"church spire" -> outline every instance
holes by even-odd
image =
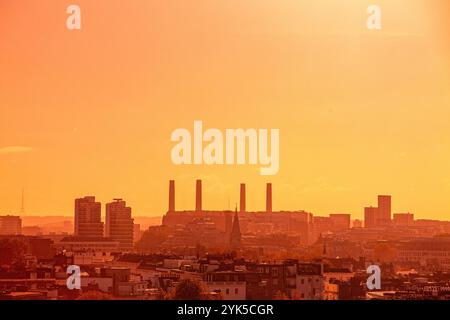
[[[237,209],[236,207],[233,223],[230,238],[230,245],[231,249],[239,249],[241,246],[241,234],[239,220]]]

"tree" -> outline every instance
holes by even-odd
[[[83,292],[76,300],[110,300],[111,298],[111,296],[109,294],[103,293],[99,291],[85,291],[87,292]]]
[[[146,230],[140,240],[136,243],[136,247],[139,251],[144,252],[148,252],[159,251],[162,245],[169,237],[172,231],[169,227],[165,226],[154,226]]]
[[[189,279],[184,279],[176,286],[174,298],[176,300],[200,300],[202,297],[202,288],[199,282]]]
[[[21,263],[25,254],[27,250],[27,244],[23,240],[14,238],[4,238],[0,240],[0,265],[11,265]]]
[[[373,252],[374,258],[379,261],[384,262],[391,262],[395,260],[396,256],[396,250],[391,245],[384,243],[380,243],[375,245]]]

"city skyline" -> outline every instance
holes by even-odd
[[[352,220],[349,213],[333,213],[326,217],[319,217],[302,210],[291,211],[277,210],[273,207],[273,195],[276,190],[270,182],[265,185],[265,210],[254,212],[247,209],[247,184],[239,183],[239,205],[232,210],[209,210],[203,206],[203,180],[193,181],[192,186],[195,191],[195,207],[191,209],[179,208],[176,201],[176,181],[169,179],[166,212],[159,224],[142,226],[132,214],[132,209],[124,199],[116,198],[105,204],[105,224],[102,220],[102,205],[93,195],[74,199],[74,225],[67,221],[42,221],[32,226],[24,226],[19,216],[0,216],[0,245],[3,253],[0,257],[0,300],[244,300],[448,300],[450,275],[450,221],[420,220],[410,213],[394,213],[391,195],[378,195],[376,206],[365,207],[365,221]],[[185,290],[185,286],[195,286],[196,290]]]
[[[362,217],[364,208],[377,193],[395,196],[395,211],[412,211],[417,217],[450,220],[450,150],[449,105],[450,5],[447,0],[377,0],[382,10],[382,29],[367,30],[369,0],[323,1],[254,1],[235,3],[227,1],[180,3],[140,0],[124,5],[113,5],[107,0],[78,0],[83,20],[81,30],[67,30],[67,3],[32,0],[2,1],[0,5],[0,68],[0,214],[16,213],[21,209],[21,188],[25,189],[25,211],[31,215],[71,215],[73,198],[92,193],[102,202],[118,197],[127,199],[139,216],[164,214],[166,207],[166,179],[178,180],[180,206],[188,208],[193,204],[190,182],[198,178],[205,180],[205,208],[232,208],[239,198],[238,183],[248,181],[248,210],[258,210],[264,201],[264,192],[259,191],[268,179],[260,176],[257,167],[246,165],[220,166],[175,166],[171,160],[171,133],[178,128],[190,128],[195,120],[202,120],[206,129],[249,128],[280,128],[280,169],[270,180],[278,188],[274,195],[274,209],[304,209],[322,216],[334,211],[351,213],[355,217]]]
[[[247,211],[247,183],[239,183],[238,199],[235,201],[229,201],[228,207],[209,207],[203,208],[204,211],[219,210],[224,210],[233,211],[233,208],[239,208],[239,212],[272,212],[273,201],[272,188],[272,183],[269,182],[265,184],[265,205],[258,204],[256,208],[254,206]],[[306,208],[277,208],[273,211],[289,211],[304,210],[311,213],[315,216],[324,217],[330,214],[342,213],[343,212],[350,215],[353,220],[360,220],[365,221],[367,218],[367,209],[377,209],[371,205],[371,200],[361,208],[360,213],[355,214],[346,210],[336,210],[325,213],[317,213]],[[170,208],[174,208],[177,201],[175,190],[175,180],[169,180],[169,206],[162,210],[161,214],[145,215],[136,215],[136,208],[133,214],[138,217],[163,217],[167,212],[174,211]],[[203,180],[197,178],[195,193],[193,197],[193,204],[176,211],[196,210],[203,207]],[[2,212],[0,207],[0,215],[14,215],[23,217],[28,216],[44,217],[46,216],[51,217],[56,216],[69,217],[73,217],[73,207],[71,212],[64,214],[43,215],[35,214],[30,215],[22,210],[24,205],[22,197],[21,209],[14,212]],[[378,199],[385,197],[389,197],[389,212],[393,213],[405,213],[412,214],[419,219],[435,219],[431,216],[420,217],[407,207],[400,210],[391,208],[390,200],[393,195],[384,195],[378,194]],[[115,202],[123,199],[114,197],[104,201],[95,202],[98,206],[98,212],[101,213],[100,219],[104,223],[108,202],[112,200]],[[95,201],[97,197],[94,195],[86,195],[76,199],[76,209],[78,201],[84,200]],[[185,192],[191,193],[188,188]],[[104,208],[102,209],[102,203],[104,203]],[[270,205],[268,200],[270,196]],[[75,221],[77,219],[75,214]]]
[[[102,211],[102,203],[96,200],[95,196],[90,195],[75,199],[75,204],[73,216],[74,230],[74,235],[81,236],[108,236],[109,215],[112,207],[118,206],[118,212],[123,212],[131,217],[131,207],[126,207],[126,202],[120,198],[114,198],[113,201],[105,204],[105,209]],[[378,195],[378,206],[369,205],[363,208],[364,214],[362,218],[355,217],[350,213],[342,211],[340,212],[336,211],[328,213],[328,218],[341,216],[345,216],[344,220],[348,219],[348,225],[354,227],[360,225],[366,227],[385,227],[396,221],[407,225],[413,222],[415,218],[419,218],[409,211],[396,211],[392,209],[392,195]],[[203,181],[198,179],[195,182],[195,202],[194,209],[185,208],[177,209],[175,180],[169,180],[168,197],[168,204],[166,213],[160,216],[153,216],[162,218],[163,223],[167,214],[178,212],[182,214],[188,212],[204,213],[213,212],[233,212],[232,208],[215,209],[203,208]],[[308,212],[313,217],[323,218],[327,217],[322,215],[318,215],[306,210],[291,210],[287,209],[277,210],[273,210],[273,202],[272,183],[266,183],[265,204],[265,210],[247,210],[247,192],[246,183],[240,183],[239,188],[239,208],[237,201],[235,204],[235,210],[241,214],[252,213],[295,212]],[[18,213],[17,217],[24,217],[26,216]],[[62,216],[68,218],[71,216]]]
[[[287,318],[307,304],[296,300],[324,301],[310,305],[320,312],[329,305],[326,301],[359,301],[380,300],[450,301],[450,19],[450,0],[248,0],[244,1],[110,0],[0,0],[0,300],[39,300],[43,301],[110,300],[115,307],[125,300],[124,315],[134,310],[135,301],[148,310],[178,317],[217,318],[240,316]],[[363,313],[333,303],[346,318]],[[37,303],[30,310],[41,315]],[[51,315],[65,315],[52,307]],[[106,305],[103,309],[118,313]]]

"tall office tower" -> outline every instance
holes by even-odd
[[[376,220],[376,224],[379,226],[386,226],[391,224],[391,196],[387,195],[379,195],[378,198],[378,212]]]
[[[272,185],[271,183],[267,183],[266,188],[266,212],[272,212]]]
[[[104,226],[101,220],[101,203],[95,201],[95,196],[87,196],[83,198],[75,199],[75,228],[74,233],[76,236],[93,237],[103,237],[103,230]]]
[[[114,199],[114,202],[108,203],[106,205],[106,236],[114,240],[119,242],[119,246],[121,250],[126,251],[133,249],[134,227],[134,221],[131,215],[131,207],[126,207],[126,202],[121,199]]]
[[[0,235],[20,235],[22,232],[22,221],[20,217],[16,216],[7,215],[5,216],[0,216]]]
[[[364,227],[367,228],[372,228],[376,226],[376,220],[378,213],[378,208],[376,207],[368,207],[364,208]]]

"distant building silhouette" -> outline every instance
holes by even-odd
[[[376,223],[379,226],[385,226],[390,225],[391,221],[391,196],[389,195],[379,195],[378,198],[378,212],[377,216]]]
[[[131,214],[131,207],[126,207],[126,202],[121,199],[114,199],[114,202],[108,203],[106,205],[106,230],[105,235],[113,240],[118,241],[122,250],[129,250],[133,248],[134,232],[134,221]]]
[[[22,221],[20,217],[16,216],[7,215],[5,216],[0,216],[0,235],[20,235],[22,232]]]
[[[242,244],[241,238],[241,234],[239,221],[239,217],[237,211],[238,210],[236,210],[233,221],[232,229],[230,239],[230,247],[233,249],[237,249],[241,248]]]
[[[395,213],[393,216],[393,222],[392,222],[394,226],[412,226],[414,223],[414,214],[408,213]]]
[[[102,237],[104,233],[104,226],[101,220],[101,203],[95,201],[95,196],[85,196],[87,197],[76,199],[75,202],[75,228],[74,232],[75,236],[98,237]]]
[[[378,207],[374,207],[370,206],[372,207],[365,207],[364,210],[364,224],[365,228],[371,228],[376,227],[376,220]]]
[[[392,221],[391,214],[391,195],[378,195],[378,207],[366,207],[364,213],[365,217],[364,224],[366,228],[381,227],[385,227],[391,225]]]
[[[249,211],[246,207],[246,199],[245,184],[240,184],[240,205],[238,215],[240,231],[243,233],[271,234],[275,232],[283,233],[299,237],[301,244],[305,245],[313,242],[312,231],[312,214],[302,210],[290,211],[278,211],[274,212],[272,209],[272,186],[269,182],[266,186],[266,210],[262,211]],[[192,226],[192,222],[199,221],[206,221],[224,235],[224,243],[229,244],[230,236],[233,226],[233,211],[229,210],[204,210],[202,207],[202,180],[196,180],[195,210],[175,210],[175,182],[169,182],[169,207],[167,213],[163,216],[162,225],[170,227],[181,227]]]
[[[336,231],[345,230],[350,228],[351,219],[351,215],[350,214],[342,213],[334,213],[336,214],[331,214],[329,215],[330,221],[332,227],[331,231]]]

